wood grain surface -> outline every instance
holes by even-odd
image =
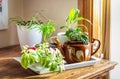
[[[64,71],[63,72],[59,74],[57,73],[53,73],[40,75],[35,73],[28,69],[23,69],[20,64],[13,59],[13,57],[20,56],[20,53],[19,46],[14,48],[8,49],[0,49],[0,55],[1,53],[0,60],[0,79],[98,79],[102,76],[106,75],[110,70],[114,68],[114,66],[118,63],[106,60],[101,60],[101,61],[97,63],[93,66],[86,67],[73,69]]]

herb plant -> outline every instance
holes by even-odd
[[[40,30],[42,33],[43,39],[43,43],[41,44],[37,44],[37,45],[32,47],[26,46],[24,46],[22,50],[21,61],[20,60],[22,67],[26,69],[27,68],[31,65],[35,63],[40,63],[41,66],[45,68],[47,68],[51,71],[55,71],[62,72],[64,65],[63,57],[58,49],[56,48],[49,47],[49,43],[48,43],[51,36],[55,30],[55,24],[50,20],[47,21],[41,24],[39,28],[37,29]],[[37,20],[34,18],[32,19],[36,22]],[[31,28],[27,28],[30,29],[35,28],[33,27],[29,27]]]
[[[83,26],[87,31],[87,27],[83,24],[77,24],[78,21],[80,21],[84,20],[90,23],[91,23],[89,20],[82,17],[77,16],[79,15],[79,10],[77,9],[73,9],[75,8],[71,9],[70,13],[69,14],[66,18],[66,25],[64,25],[60,27],[61,29],[66,28],[67,29],[65,33],[66,37],[67,35],[68,40],[73,41],[80,41],[82,43],[87,45],[88,43],[88,38],[87,34],[83,32],[81,28],[79,28],[79,26]]]
[[[39,62],[40,63],[42,67],[47,68],[51,71],[55,71],[62,72],[64,65],[63,57],[60,52],[57,48],[54,48],[54,49],[50,47],[47,46],[49,46],[48,43],[45,43],[37,45],[37,47],[31,47],[33,48],[26,46],[24,46],[22,50],[22,54],[23,53],[21,57],[21,63],[22,67],[26,68],[30,67],[28,66],[35,63],[37,63]]]
[[[50,20],[48,20],[48,21],[41,25],[41,27],[39,28],[42,32],[43,36],[43,42],[48,42],[51,36],[55,30],[55,24]]]
[[[23,27],[24,25],[25,28],[30,30],[31,29],[35,29],[33,28],[39,29],[39,27],[42,26],[40,25],[44,23],[39,19],[38,15],[39,16],[37,12],[36,15],[32,16],[30,20],[26,20],[18,16],[16,17],[9,18],[10,23],[11,22],[14,22],[18,24],[16,25],[20,25],[18,26]]]

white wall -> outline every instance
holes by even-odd
[[[9,24],[8,27],[8,29],[4,30],[0,30],[0,48],[8,46],[15,45],[19,43],[18,40],[16,28],[16,25],[14,24]],[[15,16],[22,16],[23,14],[23,2],[22,1],[24,0],[8,0],[8,18]]]
[[[8,7],[9,17],[17,16],[21,16],[27,18],[33,15],[35,12],[36,11],[44,10],[44,15],[48,18],[53,20],[57,23],[56,32],[54,34],[55,36],[57,32],[60,31],[59,27],[57,27],[63,24],[65,24],[65,17],[69,14],[67,13],[71,10],[70,9],[74,7],[75,9],[78,5],[77,0],[8,0]],[[0,29],[0,48],[13,45],[19,44],[17,34],[15,23],[14,26],[12,23],[12,25],[10,24],[8,29],[7,30],[3,30],[1,31]]]
[[[111,51],[110,49],[111,56],[111,60],[119,62],[118,63],[118,64],[115,68],[115,69],[111,71],[111,75],[110,76],[111,78],[109,79],[120,79],[120,0],[111,0],[111,41],[110,39],[111,45],[110,47]]]
[[[28,18],[29,17],[33,15],[33,13],[34,15],[36,11],[44,10],[43,14],[44,12],[44,14],[47,18],[52,20],[56,23],[57,23],[56,31],[55,31],[54,35],[56,35],[56,33],[60,31],[59,27],[61,26],[59,25],[65,24],[65,19],[69,12],[71,8],[77,8],[78,6],[78,0],[24,0],[24,17]]]

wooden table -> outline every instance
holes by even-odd
[[[98,62],[93,66],[86,67],[73,69],[64,71],[63,72],[59,74],[55,73],[46,74],[42,75],[39,75],[35,73],[28,69],[23,69],[19,63],[17,62],[12,58],[4,58],[6,59],[2,58],[4,59],[0,59],[0,79],[77,79],[75,78],[82,79],[95,79],[105,75],[111,70],[112,70],[117,63],[115,62],[110,61],[106,60],[102,60],[99,62]]]

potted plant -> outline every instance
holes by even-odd
[[[86,31],[87,29],[87,27],[83,24],[77,24],[78,21],[80,21],[84,20],[90,23],[91,23],[89,20],[82,17],[77,16],[79,15],[79,10],[77,9],[73,9],[75,8],[71,9],[70,13],[69,14],[66,18],[66,24],[68,25],[64,25],[60,27],[61,29],[66,28],[66,30],[64,34],[66,37],[67,35],[67,39],[65,41],[67,40],[72,41],[78,41],[85,44],[88,44],[88,36],[86,32],[82,32],[84,31],[78,26],[81,26],[85,28]]]
[[[32,46],[34,45],[42,42],[42,34],[40,29],[38,29],[42,26],[41,25],[43,22],[40,20],[39,19],[37,15],[33,16],[32,16],[31,20],[27,20],[23,19],[20,17],[13,17],[9,19],[11,22],[15,22],[17,25],[16,24],[17,28],[18,37],[20,44],[21,47],[25,45]]]
[[[22,50],[21,61],[20,61],[23,68],[27,68],[32,65],[36,64],[36,63],[40,65],[38,66],[42,66],[42,68],[50,69],[48,70],[50,71],[55,71],[62,72],[64,65],[63,57],[60,52],[56,47],[51,47],[49,43],[50,38],[54,31],[55,31],[55,27],[53,26],[55,26],[53,22],[49,20],[49,21],[46,22],[42,24],[40,28],[39,28],[41,31],[43,35],[43,42],[42,44],[38,44],[32,47],[27,46],[23,46]]]
[[[91,44],[88,40],[88,34],[86,33],[87,29],[87,27],[83,24],[79,24],[76,22],[84,20],[90,23],[91,25],[91,22],[89,20],[82,17],[80,17],[78,16],[79,12],[79,10],[77,9],[73,9],[75,8],[71,9],[70,13],[69,14],[66,18],[66,24],[68,25],[64,25],[60,27],[61,29],[66,28],[66,30],[64,34],[58,34],[57,37],[58,39],[55,38],[54,40],[57,44],[58,47],[62,53],[62,55],[66,58],[64,59],[68,62],[66,63],[72,63],[86,61],[90,60],[92,54],[93,56],[93,53],[91,53],[92,42]],[[86,30],[85,32],[78,26],[81,26],[85,28]],[[97,41],[99,44],[100,46],[100,43],[97,39]],[[95,49],[97,50],[99,47],[99,46]],[[63,45],[61,45],[61,40],[62,42]],[[95,50],[94,54],[96,52]],[[65,38],[66,36],[66,40]]]

